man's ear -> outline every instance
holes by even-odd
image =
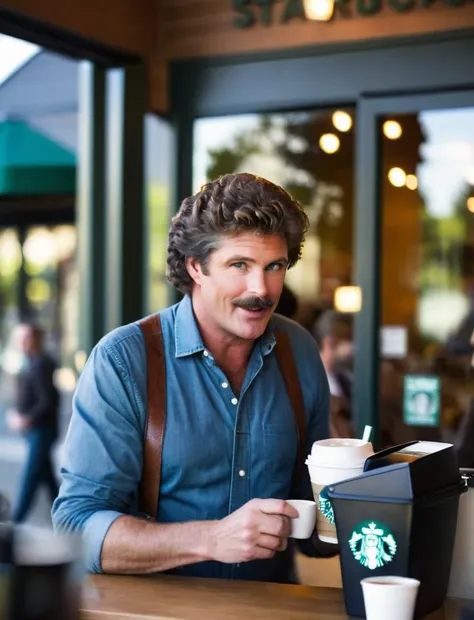
[[[196,284],[200,286],[203,275],[202,269],[201,267],[201,263],[192,257],[187,257],[185,265],[186,265],[186,269],[189,275]]]

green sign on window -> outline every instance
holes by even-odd
[[[431,376],[425,376],[411,375],[404,378],[404,424],[415,426],[435,427],[439,425],[440,419],[440,381],[439,377]]]

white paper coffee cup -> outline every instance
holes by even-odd
[[[317,528],[318,536],[323,542],[337,543],[337,536],[332,507],[328,499],[321,495],[321,491],[328,485],[361,475],[364,469],[365,460],[373,454],[373,448],[371,443],[360,439],[342,438],[335,438],[314,442],[312,450],[306,461],[310,476],[315,501],[318,505],[317,516]]]
[[[300,515],[296,518],[291,519],[291,530],[290,537],[297,539],[307,539],[311,537],[314,531],[316,522],[317,507],[315,502],[307,500],[287,500],[287,503],[294,507]]]
[[[413,620],[417,596],[420,583],[417,579],[395,576],[367,577],[361,581],[364,599],[366,615],[366,620],[379,620],[382,618],[385,620]]]

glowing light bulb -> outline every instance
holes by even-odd
[[[417,189],[418,187],[418,180],[416,176],[417,175],[409,174],[406,176],[406,180],[405,183],[407,188],[413,191]]]
[[[317,21],[329,21],[332,17],[334,12],[335,4],[335,0],[303,0],[303,5],[305,13],[307,19]]]
[[[353,123],[352,118],[347,112],[341,111],[335,111],[332,117],[332,121],[335,128],[342,132],[346,132],[350,130]]]
[[[340,312],[347,313],[352,313],[359,312],[362,307],[362,292],[360,287],[356,286],[344,286],[338,287],[335,291],[334,302],[335,309]]]
[[[320,148],[327,154],[333,154],[339,149],[340,145],[340,141],[338,137],[334,134],[326,133],[328,134],[324,134],[320,137],[319,144]]]
[[[402,127],[397,121],[389,120],[383,124],[383,133],[388,139],[395,140],[400,138],[402,134]]]
[[[388,178],[391,184],[396,187],[400,188],[404,186],[406,182],[407,176],[404,170],[398,167],[393,167],[395,168],[391,168],[388,174]]]

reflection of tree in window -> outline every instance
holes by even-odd
[[[12,230],[4,230],[0,235],[0,254],[1,258],[0,263],[0,351],[1,351],[16,320],[16,316],[18,297],[17,287],[18,285],[18,275],[21,264],[21,248],[16,231]]]
[[[332,111],[304,112],[260,116],[256,128],[242,131],[233,137],[232,144],[208,150],[209,164],[207,168],[207,178],[212,179],[226,173],[245,171],[255,173],[281,185],[304,206],[310,220],[311,228],[300,265],[293,270],[300,273],[300,277],[291,280],[293,274],[289,272],[290,284],[300,296],[316,301],[317,296],[327,298],[327,303],[331,305],[334,288],[350,281],[352,268],[353,208],[353,155],[354,133],[351,129],[350,115],[344,131],[339,131],[334,127]],[[321,138],[327,135],[338,137],[331,142],[333,152],[324,152]]]

